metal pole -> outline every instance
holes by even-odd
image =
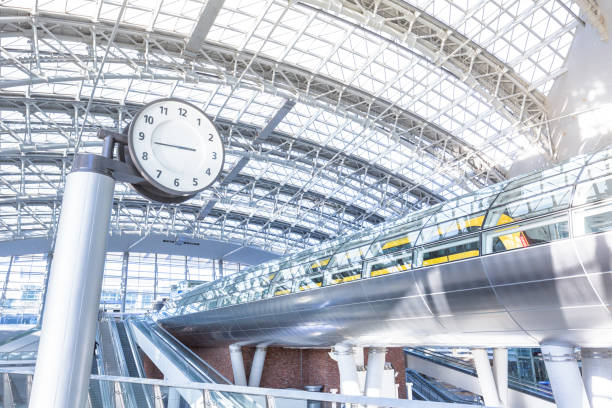
[[[67,176],[46,298],[46,312],[43,317],[42,327],[29,408],[81,408],[86,404],[100,297],[115,180],[107,175],[90,171],[74,171]]]

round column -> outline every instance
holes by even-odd
[[[338,364],[340,379],[340,393],[348,395],[361,395],[358,379],[355,361],[353,353],[353,348],[350,346],[342,344],[338,344],[334,346],[333,352]]]
[[[556,402],[558,408],[589,408],[590,406],[578,365],[573,346],[557,345],[542,345],[541,347],[543,358]]]
[[[499,399],[503,407],[507,407],[508,395],[508,352],[506,348],[494,348],[493,353],[493,374]]]
[[[592,408],[602,408],[612,406],[612,349],[604,349],[582,348],[581,352],[582,360],[582,372],[585,389]]]
[[[379,397],[382,395],[383,375],[385,364],[385,359],[387,350],[383,347],[371,347],[368,351],[368,357],[365,387],[365,395],[371,397]]]
[[[229,345],[230,355],[234,379],[234,384],[237,385],[246,386],[247,382],[241,346],[235,344]]]
[[[77,171],[69,174],[66,179],[61,212],[48,284],[41,332],[29,408],[67,408],[84,407],[87,400],[89,379],[91,368],[107,242],[115,182],[110,176],[90,171]]]
[[[490,406],[500,406],[501,404],[499,399],[496,385],[486,349],[479,348],[477,349],[472,349],[472,354],[481,390],[485,405]]]
[[[250,372],[248,385],[254,387],[259,387],[263,371],[267,349],[267,346],[257,346],[255,352]]]

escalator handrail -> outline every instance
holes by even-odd
[[[477,375],[475,368],[470,364],[458,358],[451,357],[441,353],[439,353],[419,347],[405,347],[404,351],[409,354],[422,358],[434,361],[448,368],[454,369],[476,377]],[[527,382],[513,376],[508,376],[508,388],[550,401],[554,401],[554,397],[551,391],[541,387],[534,383]]]
[[[96,360],[97,368],[98,373],[102,375],[106,375],[102,354],[102,343],[100,339],[100,332],[99,327],[96,336],[96,343],[98,344],[98,348],[96,356]],[[103,401],[102,402],[104,407],[108,406],[109,408],[113,402],[111,397],[110,384],[107,382],[97,382],[100,387]],[[98,322],[99,325],[102,322]]]
[[[132,356],[134,359],[137,371],[140,378],[146,378],[142,361],[135,342],[133,338],[132,327],[128,323],[124,321],[123,328],[124,328]],[[153,396],[147,391],[146,387],[142,386],[143,393],[145,397],[148,408],[153,408],[154,406]]]
[[[114,317],[109,319],[107,319],[111,333],[111,337],[115,351],[115,357],[122,376],[126,377],[130,377],[127,367],[127,363],[124,356],[123,352],[123,348],[120,341]],[[121,386],[128,402],[127,407],[136,407],[136,399],[133,393],[132,387],[128,387],[123,384]]]
[[[433,393],[441,398],[443,402],[450,402],[466,404],[472,404],[478,402],[473,399],[475,398],[465,397],[465,398],[461,396],[439,387],[435,384],[425,379],[422,375],[415,371],[407,368],[406,373],[411,379],[418,381],[420,386],[428,389],[430,393]]]
[[[137,326],[142,325],[141,330],[144,334],[154,335],[163,342],[174,352],[175,356],[181,358],[183,362],[189,369],[197,371],[198,378],[193,378],[194,381],[199,381],[203,378],[210,382],[230,384],[232,383],[216,370],[203,360],[187,347],[176,339],[162,327],[150,319],[127,319],[131,324]],[[204,368],[209,371],[211,372],[206,372]]]

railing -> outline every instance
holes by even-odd
[[[409,354],[432,361],[436,363],[472,376],[477,376],[476,371],[472,364],[462,360],[426,349],[418,347],[407,347],[403,350]],[[532,383],[524,381],[512,376],[508,376],[508,388],[553,402],[554,402],[554,397],[551,389],[540,385],[536,383]]]
[[[155,408],[164,408],[168,406],[168,400],[179,394],[192,393],[201,396],[195,407],[202,408],[234,408],[234,405],[228,405],[225,396],[230,395],[243,395],[253,401],[252,405],[244,408],[274,408],[278,405],[290,406],[302,406],[328,408],[386,407],[395,408],[472,408],[472,405],[417,401],[388,398],[374,398],[370,397],[280,389],[274,389],[207,383],[196,383],[180,384],[159,380],[112,376],[92,375],[90,381],[90,386],[96,382],[106,382],[110,384],[110,389],[114,390],[113,403],[109,408],[123,408],[123,389],[132,386],[140,386],[149,387],[155,397],[154,404]],[[1,387],[3,407],[27,407],[33,370],[0,369],[0,373],[4,381],[5,386]],[[90,401],[87,407],[92,407]]]
[[[465,395],[465,396],[456,394],[422,377],[420,374],[413,370],[407,368],[406,373],[406,381],[409,381],[413,383],[412,390],[428,401],[452,402],[456,403],[476,405],[481,405],[480,397],[475,395],[471,396]]]

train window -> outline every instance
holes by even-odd
[[[449,262],[474,257],[479,255],[479,236],[473,236],[469,238],[457,241],[450,242],[432,247],[422,249],[422,266],[427,266]]]
[[[578,210],[575,210],[573,216],[573,230],[574,236],[579,236],[608,231],[612,231],[612,205],[606,204],[590,208]]]
[[[349,282],[354,280],[361,279],[361,271],[362,273],[361,267],[357,268],[353,268],[335,272],[329,275],[329,280],[328,284],[332,285],[342,283]]]
[[[577,185],[574,195],[573,204],[574,206],[599,201],[612,197],[612,175],[597,179],[585,182]]]
[[[485,227],[489,227],[506,224],[528,218],[537,216],[569,207],[572,187],[568,187],[563,189],[557,190],[523,200],[500,206],[490,210],[485,223]]]
[[[500,252],[542,244],[569,237],[567,215],[556,217],[499,229],[487,232],[483,234],[483,252],[486,254]]]
[[[277,284],[274,288],[273,290],[273,294],[274,296],[278,296],[285,295],[291,293],[291,289],[292,283],[290,280],[289,282],[285,282]]]
[[[300,280],[298,285],[299,291],[304,291],[308,290],[315,289],[322,286],[323,278],[322,274],[318,276],[305,278]]]
[[[410,251],[399,255],[391,256],[384,256],[371,261],[366,265],[366,269],[371,277],[374,277],[408,270],[411,268],[412,254]]]
[[[326,259],[322,259],[312,262],[310,266],[311,273],[317,273],[323,270],[329,264],[330,260],[330,258],[324,258]]]

